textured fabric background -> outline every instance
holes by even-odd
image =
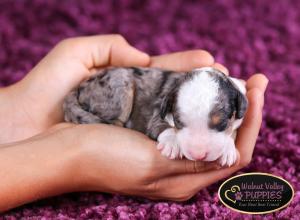
[[[37,0],[0,0],[0,85],[5,86],[19,80],[60,40],[70,36],[112,33],[121,33],[135,46],[151,54],[158,54],[190,49],[203,48],[211,51],[218,61],[226,65],[234,76],[248,78],[253,72],[264,72],[270,79],[264,112],[264,120],[252,162],[243,172],[256,171],[268,172],[285,178],[295,187],[295,197],[289,207],[276,213],[254,217],[258,219],[300,219],[300,136],[300,21],[300,1],[290,0],[244,0],[190,1],[170,0],[132,1],[128,0],[116,1],[98,1],[86,0],[82,1],[54,0],[49,1]],[[52,219],[67,219],[71,218],[92,219],[116,219],[151,219],[155,218],[166,219],[251,219],[250,215],[239,214],[226,208],[218,201],[217,190],[221,181],[201,191],[191,200],[183,203],[165,202],[153,202],[145,199],[97,193],[74,193],[44,200],[29,204],[6,213],[1,217],[7,219],[38,219],[42,217]]]

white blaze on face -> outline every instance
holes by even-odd
[[[217,101],[216,99],[218,95],[218,83],[210,76],[208,72],[202,71],[200,73],[192,76],[193,78],[183,83],[178,93],[178,110],[181,117],[182,122],[190,126],[199,128],[199,126],[203,127],[207,127],[208,120],[210,111],[214,105]]]
[[[212,135],[217,135],[217,133],[208,128],[209,115],[213,107],[217,101],[219,85],[207,71],[199,71],[199,74],[192,75],[192,79],[183,83],[178,93],[177,104],[181,121],[187,126],[177,132],[177,139],[185,157],[192,160],[200,160],[209,156],[208,152],[213,151],[211,152],[217,151],[218,152],[214,159],[217,159],[221,150],[220,144],[213,146],[211,140],[213,139]],[[218,149],[211,149],[216,148]]]

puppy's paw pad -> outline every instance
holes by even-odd
[[[163,148],[161,152],[163,156],[168,157],[166,158],[171,158],[172,156],[172,152],[173,146],[170,144],[166,144],[164,148]]]

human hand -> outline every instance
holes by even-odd
[[[234,165],[230,167],[225,167],[219,170],[213,170],[205,172],[200,172],[196,174],[178,175],[159,180],[154,184],[157,188],[162,189],[165,194],[174,196],[180,194],[183,199],[182,200],[188,199],[201,189],[209,185],[226,177],[248,165],[251,161],[253,152],[262,121],[262,111],[264,103],[264,94],[269,80],[262,74],[254,74],[246,83],[247,95],[246,93],[249,103],[248,108],[242,124],[237,133],[236,144],[238,159]],[[152,58],[152,65],[164,68],[172,69],[173,62],[165,62],[166,60],[170,61],[174,59],[173,55],[165,55]],[[228,74],[228,72],[221,64],[215,64],[215,67]],[[180,71],[180,65],[184,66],[185,69],[189,62],[183,63],[178,62],[176,68]],[[158,196],[157,198],[166,198],[164,197]]]
[[[0,145],[0,174],[2,178],[0,182],[0,212],[43,198],[68,192],[81,191],[97,191],[144,196],[150,198],[154,198],[181,199],[180,194],[169,195],[163,193],[164,188],[156,188],[156,183],[160,180],[176,175],[184,175],[217,168],[218,164],[214,162],[197,162],[185,160],[169,160],[161,155],[157,150],[153,141],[143,134],[129,129],[102,124],[86,125],[80,125],[65,123],[60,123],[40,134],[19,142]]]
[[[55,124],[63,121],[62,103],[65,96],[82,81],[89,77],[95,73],[95,68],[103,68],[109,66],[148,66],[150,63],[150,57],[146,54],[130,46],[126,40],[119,35],[104,35],[98,36],[70,38],[59,43],[29,72],[23,80],[5,89],[0,90],[0,98],[2,105],[7,107],[0,112],[7,117],[0,123],[6,128],[0,137],[0,143],[14,141],[30,137],[44,131]],[[171,56],[160,57],[161,63],[167,63],[172,64],[173,69],[177,70],[180,65],[182,70],[187,70],[195,67],[210,66],[214,63],[214,59],[207,51],[200,50],[177,53]],[[159,67],[159,63],[156,64],[156,57],[153,57],[151,64]]]
[[[80,169],[78,169],[79,190],[92,191],[111,192],[121,194],[142,196],[153,199],[163,199],[180,201],[186,200],[205,187],[227,176],[248,165],[251,161],[252,155],[262,119],[262,109],[264,100],[263,95],[268,82],[264,75],[260,74],[255,74],[246,83],[249,107],[246,113],[244,121],[238,132],[236,143],[239,159],[234,166],[219,169],[217,162],[207,162],[183,160],[169,160],[164,157],[156,150],[154,142],[144,135],[134,131],[109,125],[80,125],[72,128],[78,131],[71,132],[75,137],[81,135],[78,142],[81,143],[82,149],[78,162]],[[165,55],[154,59],[157,65],[163,64],[159,62],[176,55]]]
[[[260,126],[263,102],[263,95],[268,81],[261,75],[255,75],[248,80],[247,84],[249,107],[242,126],[239,130],[236,143],[240,158],[234,166],[220,170],[202,171],[214,169],[215,163],[203,163],[184,160],[178,161],[171,161],[161,156],[154,146],[152,141],[146,137],[133,131],[129,131],[123,128],[101,127],[106,125],[77,125],[61,124],[40,135],[24,141],[37,146],[32,150],[26,146],[27,154],[20,152],[20,148],[2,148],[1,155],[5,158],[15,158],[18,151],[25,160],[27,155],[31,156],[32,152],[36,153],[40,150],[44,156],[39,157],[44,161],[51,160],[57,165],[59,170],[66,170],[60,168],[64,163],[56,158],[63,146],[69,146],[69,142],[73,146],[81,145],[83,150],[75,161],[68,165],[69,169],[64,173],[63,177],[72,179],[72,181],[61,181],[52,189],[41,189],[38,195],[26,190],[27,198],[18,195],[18,204],[25,203],[40,198],[69,191],[84,190],[95,190],[145,196],[149,198],[158,199],[185,200],[191,197],[199,190],[229,175],[245,166],[250,162]],[[196,67],[213,65],[225,72],[227,71],[221,64],[213,64],[213,59],[207,52],[199,51],[186,52],[152,57],[149,66],[158,67],[180,71],[185,71]],[[97,147],[102,141],[109,146],[113,143],[120,147],[120,143],[124,144],[134,158],[127,166],[126,158],[122,153],[123,165],[126,169],[126,175],[122,176],[112,175],[110,180],[117,183],[123,179],[122,184],[110,185],[99,179],[99,171],[103,167],[107,169],[107,173],[114,172],[123,172],[122,167],[116,166],[113,170],[109,171],[108,161],[118,161],[120,154],[111,153],[121,150],[115,146],[104,162],[96,157],[103,153]],[[40,128],[38,124],[32,130],[23,128],[24,123],[20,123],[21,130],[31,131],[16,137],[27,137],[60,121],[62,117],[61,102],[68,89],[61,93],[55,90],[55,94],[61,94],[48,103],[43,103],[53,111],[47,111],[42,118],[47,126]],[[23,82],[34,82],[41,87],[47,88],[47,80],[43,80],[42,72],[34,71],[32,76],[28,75]],[[24,91],[26,84],[18,83],[6,91],[12,91],[10,98],[18,96],[17,91]],[[35,115],[37,107],[34,105],[27,109],[27,122],[36,122]],[[85,76],[80,75],[75,84],[62,80],[67,85],[77,85],[82,80],[90,75],[92,71],[88,71]],[[95,143],[92,138],[86,138],[103,132],[101,141]],[[142,165],[148,165],[146,169],[134,170],[141,166],[139,162],[135,163],[136,158],[144,158]],[[35,104],[44,97],[37,92],[37,96],[33,95]],[[116,130],[119,136],[113,135],[113,139],[107,138],[105,134],[113,134]],[[6,156],[5,151],[13,150],[14,157]],[[49,184],[39,184],[39,181],[33,181],[41,187],[49,187]],[[42,94],[51,96],[51,91],[43,91]],[[46,178],[48,182],[53,182],[47,172]],[[132,178],[126,183],[126,177],[130,173]],[[55,147],[57,152],[53,154],[48,153]],[[51,112],[59,117],[49,118]],[[46,67],[47,62],[46,58],[41,65]],[[12,162],[12,166],[21,162],[19,157],[17,163]],[[135,171],[139,175],[133,176],[131,171]],[[89,126],[86,132],[80,129]],[[22,115],[16,118],[22,122]],[[67,74],[67,79],[75,76]],[[40,167],[36,172],[44,172]],[[61,89],[60,84],[53,88]],[[37,192],[38,188],[29,188]],[[126,184],[133,185],[130,189]],[[26,159],[26,165],[31,166]],[[67,152],[74,154],[74,150]],[[24,169],[15,169],[21,172]],[[66,76],[57,74],[62,78]],[[53,76],[48,75],[48,80]],[[73,129],[79,129],[75,133]],[[41,148],[41,145],[49,146]],[[28,89],[27,94],[32,90]],[[7,172],[12,174],[16,172]]]
[[[170,160],[162,156],[155,148],[156,143],[141,133],[131,130],[110,125],[80,125],[64,124],[60,125],[67,127],[62,129],[58,128],[53,132],[54,137],[58,135],[59,139],[64,145],[75,145],[80,142],[80,150],[76,162],[76,174],[69,172],[76,176],[72,181],[78,188],[72,190],[86,191],[94,191],[109,192],[121,194],[142,196],[152,199],[163,199],[181,201],[189,199],[200,190],[248,165],[251,161],[252,155],[262,119],[263,95],[267,85],[267,80],[262,74],[256,74],[247,81],[247,94],[249,102],[249,106],[243,123],[238,132],[236,143],[239,159],[234,166],[219,169],[217,162],[207,162],[183,160]]]
[[[267,80],[261,73],[251,77],[247,82],[249,106],[242,125],[239,129],[236,142],[239,159],[233,167],[216,169],[218,165],[214,162],[208,162],[181,160],[170,160],[164,157],[156,150],[154,142],[144,135],[135,131],[110,125],[86,125],[60,124],[43,133],[23,141],[0,146],[0,174],[2,178],[0,184],[0,212],[38,199],[73,191],[89,191],[89,190],[142,196],[153,199],[164,199],[180,201],[187,200],[203,188],[223,178],[246,166],[250,163],[255,144],[262,120],[263,94],[267,85]]]

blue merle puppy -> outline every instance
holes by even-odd
[[[191,160],[213,161],[219,159],[220,164],[230,166],[236,161],[237,157],[234,141],[235,137],[235,130],[240,126],[247,107],[246,90],[244,84],[239,80],[228,76],[216,69],[210,67],[198,68],[186,73],[152,68],[129,67],[131,68],[112,68],[104,69],[94,76],[81,84],[66,97],[63,107],[66,121],[80,124],[103,123],[121,126],[139,131],[158,141],[157,147],[163,155],[171,159],[186,157]]]

